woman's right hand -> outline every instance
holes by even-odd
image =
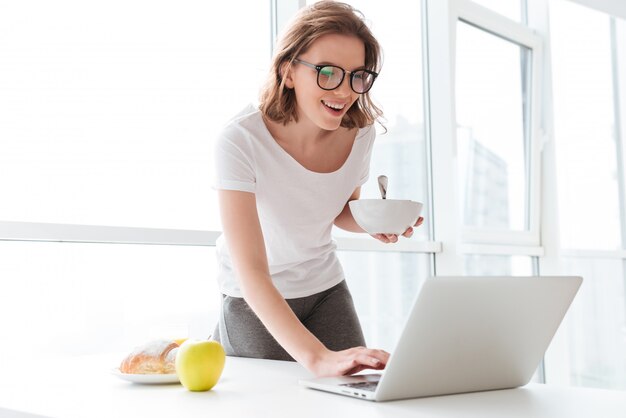
[[[375,349],[371,349],[364,347],[356,347],[345,350],[339,351],[334,351],[328,350],[323,354],[311,365],[310,369],[317,377],[328,376],[342,376],[354,374],[366,369],[380,370],[384,369],[388,361],[390,354],[383,350]]]
[[[384,234],[378,233],[380,234],[376,234],[370,235],[374,238],[384,243],[394,243],[398,241],[398,234]],[[407,238],[410,238],[414,233],[413,227],[409,227],[402,235]],[[423,224],[424,217],[419,217],[414,226],[414,227],[418,227]]]

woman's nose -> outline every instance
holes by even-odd
[[[346,75],[339,86],[335,89],[333,90],[337,93],[335,94],[340,93],[342,97],[346,97],[350,95],[352,91],[351,88],[350,83],[350,79],[349,74],[346,74]]]

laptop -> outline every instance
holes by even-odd
[[[582,278],[573,276],[537,277],[438,277],[426,279],[415,300],[405,325],[383,373],[301,380],[300,384],[310,388],[373,401],[382,401],[521,387],[530,381],[582,282]]]

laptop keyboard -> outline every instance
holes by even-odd
[[[339,386],[343,386],[357,389],[367,391],[375,391],[378,384],[378,381],[374,381],[372,382],[364,382],[350,383],[342,384]]]

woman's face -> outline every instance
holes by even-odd
[[[286,81],[287,87],[294,89],[295,93],[299,120],[304,119],[309,121],[323,130],[335,130],[339,128],[343,117],[348,110],[360,96],[350,88],[350,74],[346,73],[342,83],[335,90],[324,90],[317,85],[317,70],[295,62]],[[363,68],[365,64],[365,46],[358,37],[335,34],[329,34],[321,37],[311,44],[308,50],[296,58],[316,65],[327,64],[336,66],[348,71],[352,71]]]

